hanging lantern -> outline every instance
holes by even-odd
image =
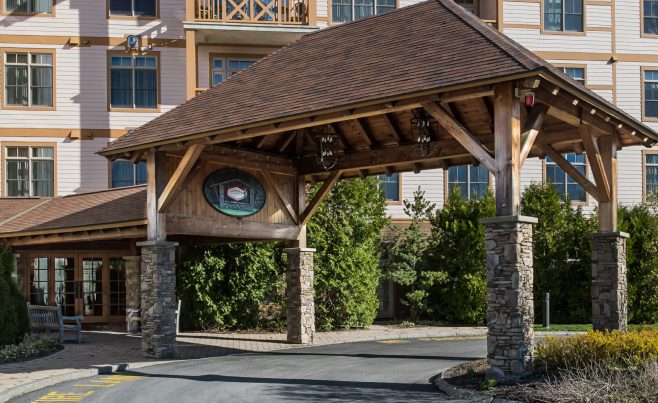
[[[410,120],[412,132],[416,141],[414,148],[414,151],[419,155],[425,157],[431,155],[433,151],[431,144],[432,135],[437,131],[437,123],[435,120],[428,116],[424,109],[412,110],[414,117]]]
[[[338,164],[339,159],[336,154],[339,148],[339,135],[335,133],[331,133],[327,131],[327,126],[322,126],[311,129],[316,140],[318,156],[315,162],[326,171],[330,170]]]

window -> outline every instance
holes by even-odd
[[[258,60],[250,58],[238,58],[212,57],[211,68],[211,76],[212,86],[219,84],[238,72],[254,64]]]
[[[386,202],[400,202],[400,177],[398,173],[394,173],[390,175],[379,175],[379,179],[381,180],[380,187],[384,194]]]
[[[583,187],[576,182],[559,167],[555,163],[550,157],[546,157],[546,178],[547,182],[553,185],[563,200],[567,197],[572,201],[577,202],[587,202],[586,193]],[[582,174],[586,177],[586,163],[585,154],[581,154],[569,153],[562,156]]]
[[[9,106],[30,107],[52,107],[54,99],[53,72],[53,53],[7,52],[5,55],[5,105]]]
[[[111,188],[125,187],[145,184],[147,180],[146,171],[146,162],[140,162],[134,165],[131,161],[120,160],[112,161],[111,168]]]
[[[559,67],[560,70],[567,75],[576,81],[583,85],[587,84],[586,83],[585,76],[585,68],[575,67]]]
[[[468,165],[461,165],[448,168],[448,193],[451,193],[455,188],[459,187],[462,198],[466,199],[481,198],[485,196],[489,187],[489,173],[485,166],[480,165],[478,166]]]
[[[155,56],[111,56],[110,89],[110,108],[136,108],[153,109],[157,108],[158,102],[158,97],[157,60]]]
[[[475,0],[455,0],[457,4],[459,4],[467,10],[471,12],[471,13],[475,13]]]
[[[53,8],[53,0],[4,0],[4,12],[8,13],[27,14],[52,14]]]
[[[644,118],[658,118],[658,70],[643,70],[643,89],[644,103],[643,107],[644,111]]]
[[[54,194],[54,179],[55,175],[54,152],[54,147],[11,146],[7,146],[5,150],[5,173],[6,179],[5,195],[8,197],[52,197]]]
[[[30,303],[34,305],[49,305],[49,260],[48,258],[34,258],[32,261],[30,275]]]
[[[643,30],[644,34],[658,35],[658,0],[643,0]]]
[[[658,153],[648,153],[644,155],[645,159],[645,195],[647,199],[652,200],[658,200]]]
[[[109,0],[109,16],[120,16],[140,18],[157,18],[157,7],[156,0]]]
[[[544,29],[548,31],[556,31],[583,32],[583,0],[544,0]]]
[[[125,261],[121,258],[110,258],[109,263],[110,285],[109,289],[110,305],[110,316],[125,316],[126,312],[126,289],[125,285],[126,275]]]
[[[396,9],[396,0],[332,0],[332,23],[340,23],[358,20],[369,16],[382,14]]]

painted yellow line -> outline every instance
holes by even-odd
[[[49,393],[34,401],[31,403],[52,402],[78,402],[89,396],[94,393],[93,391],[81,392],[65,392],[63,393],[55,391]]]
[[[47,394],[32,402],[32,403],[53,402],[79,402],[83,400],[94,393],[94,390],[83,392],[61,392],[55,391]],[[120,375],[112,375],[88,381],[90,383],[84,384],[75,384],[74,387],[101,388],[107,388],[115,386],[119,384],[136,380],[144,377],[141,376]]]
[[[408,341],[406,340],[397,339],[394,339],[390,340],[380,340],[376,341],[379,343],[386,344],[395,344],[408,343]]]

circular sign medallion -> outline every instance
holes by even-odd
[[[262,209],[265,203],[265,192],[261,183],[253,176],[245,172],[234,169],[225,169],[214,172],[208,176],[204,182],[204,195],[209,204],[218,211],[226,215],[234,217],[246,217],[255,214]]]

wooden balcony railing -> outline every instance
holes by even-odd
[[[310,9],[309,4],[312,0],[196,0],[195,5],[195,20],[200,21],[229,22],[280,24],[309,25],[309,13]]]

